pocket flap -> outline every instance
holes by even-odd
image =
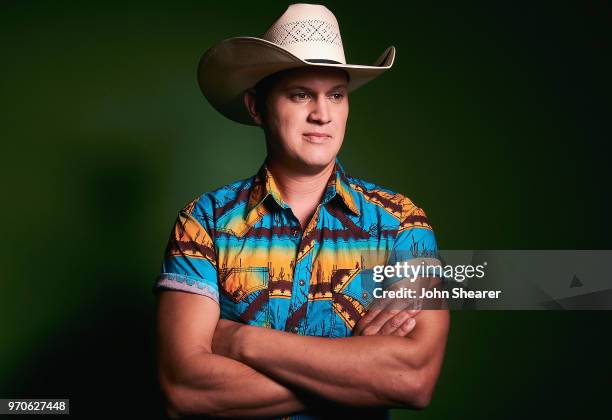
[[[268,285],[269,273],[268,267],[235,267],[228,269],[221,283],[222,288],[224,293],[234,301],[238,302],[244,299],[253,292],[260,290],[267,289]]]

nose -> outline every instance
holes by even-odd
[[[326,98],[322,98],[318,97],[316,101],[313,101],[313,107],[310,113],[308,118],[309,122],[314,122],[320,124],[326,124],[331,122],[331,115],[329,105],[326,100]]]

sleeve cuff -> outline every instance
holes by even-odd
[[[219,294],[218,289],[202,279],[198,279],[185,275],[173,273],[162,273],[157,278],[156,284],[153,289],[153,293],[157,293],[158,289],[167,289],[183,291],[206,296],[219,303]]]

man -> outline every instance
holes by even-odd
[[[346,65],[336,18],[327,8],[318,5],[292,4],[261,38],[242,37],[225,40],[206,52],[199,65],[199,82],[205,96],[218,111],[235,121],[263,127],[268,156],[256,175],[199,196],[179,212],[155,289],[158,293],[159,381],[168,402],[168,414],[174,416],[197,414],[228,417],[333,417],[339,415],[388,416],[388,407],[424,408],[429,403],[442,363],[449,322],[447,310],[387,309],[385,303],[372,309],[374,284],[367,273],[373,265],[436,257],[437,244],[424,212],[403,195],[347,175],[337,157],[343,141],[348,115],[348,92],[381,74],[393,65],[395,49],[391,46],[373,66]]]

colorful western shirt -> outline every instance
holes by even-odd
[[[424,212],[405,196],[374,184],[348,175],[337,158],[322,199],[304,230],[288,204],[284,202],[265,160],[256,175],[203,194],[186,205],[179,213],[168,243],[160,274],[153,290],[174,289],[206,296],[219,304],[222,318],[303,335],[331,337],[350,337],[353,328],[373,299],[373,289],[381,285],[372,280],[371,270],[374,265],[394,264],[398,259],[436,258],[437,246],[434,234]]]

